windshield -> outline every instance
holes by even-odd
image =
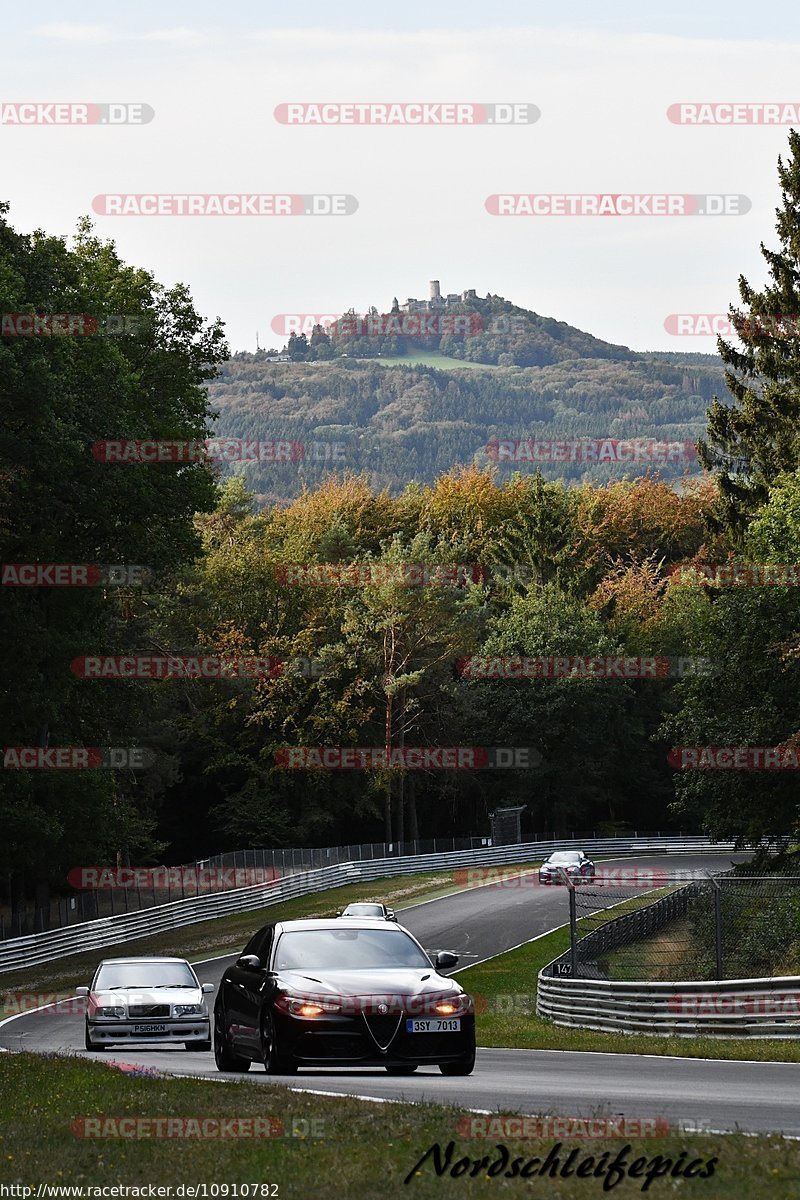
[[[278,944],[275,963],[276,969],[325,970],[362,970],[386,968],[430,968],[431,964],[422,951],[408,935],[397,929],[325,929],[283,933]]]
[[[349,915],[370,916],[374,915],[383,916],[383,911],[382,906],[378,904],[355,904],[347,907],[344,911],[343,915]]]
[[[131,988],[159,988],[172,987],[197,989],[199,985],[188,964],[179,962],[128,962],[104,965],[99,970],[93,986],[94,991]]]
[[[578,852],[558,852],[551,855],[548,861],[553,864],[559,865],[564,865],[581,861],[582,854]]]

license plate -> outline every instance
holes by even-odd
[[[410,1033],[427,1033],[460,1032],[461,1028],[460,1018],[449,1018],[447,1019],[408,1019],[406,1023],[406,1030]]]
[[[152,1023],[148,1024],[133,1024],[133,1034],[140,1033],[149,1034],[158,1033],[167,1033],[166,1026],[164,1023]]]

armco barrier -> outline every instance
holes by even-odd
[[[346,863],[295,874],[275,882],[177,901],[128,914],[121,914],[0,943],[0,970],[16,970],[74,954],[131,941],[233,913],[263,909],[283,901],[352,883],[413,873],[473,866],[495,866],[538,861],[564,846],[562,842],[546,841],[425,855],[386,858]],[[680,837],[595,839],[581,843],[581,848],[597,857],[605,855],[620,857],[633,855],[694,853],[706,851],[733,852],[734,842],[713,842],[706,837]]]
[[[547,976],[544,968],[538,977],[537,1014],[561,1025],[608,1031],[683,1036],[774,1038],[800,1039],[800,976],[715,981],[627,982]]]

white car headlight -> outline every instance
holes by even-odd
[[[98,1008],[97,1015],[104,1017],[115,1018],[124,1018],[126,1010],[123,1006],[106,1006]]]
[[[175,1010],[175,1015],[180,1017],[187,1016],[196,1016],[203,1015],[203,1007],[199,1004],[178,1004],[174,1006]]]
[[[434,1011],[443,1016],[450,1016],[471,1013],[473,1010],[473,1004],[472,999],[469,994],[464,992],[454,995],[445,995],[440,997],[434,1002],[433,1007]]]

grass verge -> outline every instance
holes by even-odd
[[[32,1187],[34,1198],[38,1184],[89,1186],[206,1185],[206,1196],[244,1196],[243,1184],[260,1185],[250,1196],[274,1195],[286,1200],[381,1200],[400,1195],[436,1200],[473,1195],[519,1194],[536,1179],[488,1177],[485,1169],[500,1159],[498,1145],[506,1145],[511,1160],[545,1159],[556,1145],[560,1172],[570,1151],[576,1150],[573,1169],[591,1155],[597,1169],[607,1153],[606,1165],[624,1148],[628,1163],[661,1155],[671,1160],[668,1170],[716,1159],[710,1179],[657,1179],[648,1194],[658,1197],[682,1187],[688,1196],[702,1195],[703,1200],[769,1195],[772,1200],[791,1200],[800,1190],[800,1152],[797,1145],[779,1137],[669,1133],[656,1138],[597,1140],[477,1140],[465,1138],[457,1124],[464,1110],[429,1103],[371,1104],[354,1098],[318,1096],[243,1080],[225,1084],[202,1080],[136,1077],[85,1059],[21,1054],[0,1055],[0,1184]],[[127,1118],[259,1119],[263,1130],[274,1117],[273,1137],[160,1137],[89,1138],[78,1136],[81,1119]],[[567,1200],[588,1200],[603,1194],[601,1177],[540,1179],[536,1194]],[[404,1183],[429,1148],[438,1143],[444,1156],[453,1141],[452,1162],[489,1156],[475,1178],[463,1167],[464,1177],[437,1176],[431,1157]],[[641,1196],[646,1178],[624,1178],[612,1189],[615,1197]]]

